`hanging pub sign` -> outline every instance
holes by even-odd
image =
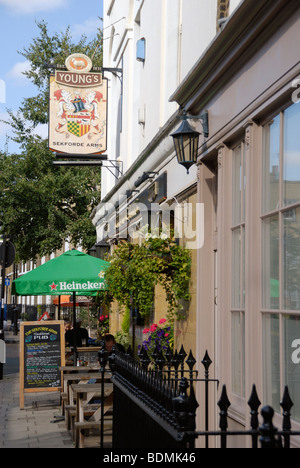
[[[92,66],[90,58],[82,54],[73,54],[67,58],[66,63],[67,70],[56,70],[55,75],[50,76],[49,132],[49,149],[54,152],[61,153],[88,155],[106,152],[107,134],[107,79],[103,78],[101,73],[90,73]]]

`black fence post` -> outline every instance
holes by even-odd
[[[260,428],[261,437],[260,439],[261,447],[264,449],[271,449],[278,448],[277,442],[275,437],[278,431],[273,425],[274,409],[269,406],[267,406],[262,409],[261,413],[263,418],[263,424]]]
[[[205,431],[209,431],[209,369],[212,363],[212,361],[209,356],[207,350],[202,361],[205,371]],[[208,449],[209,447],[209,438],[207,434],[205,437],[205,448]]]
[[[179,384],[179,395],[173,399],[174,416],[178,425],[179,442],[185,443],[186,441],[185,433],[191,430],[195,430],[195,413],[190,406],[191,401],[187,394],[187,390],[189,387],[188,380],[184,377],[182,377]]]
[[[284,392],[283,398],[281,403],[280,404],[283,410],[283,426],[282,424],[284,443],[284,448],[289,449],[290,447],[290,433],[292,428],[291,421],[291,410],[294,405],[290,397],[289,391],[287,386],[286,385]]]
[[[258,438],[257,431],[259,427],[258,412],[259,406],[260,408],[261,403],[258,397],[255,384],[253,386],[252,391],[248,404],[251,410],[251,423],[250,421],[252,432],[253,430],[252,439],[252,448],[257,450],[258,446]]]
[[[221,447],[222,449],[227,448],[227,436],[226,432],[228,428],[228,410],[231,405],[227,395],[227,390],[225,385],[224,384],[223,388],[220,400],[219,399],[218,405],[221,411],[220,412],[220,418],[221,440]]]
[[[198,370],[194,369],[196,362],[191,352],[186,360],[187,354],[182,346],[180,352],[168,350],[165,354],[157,348],[155,352],[155,359],[151,363],[147,351],[142,347],[139,353],[139,362],[129,355],[120,353],[115,349],[109,359],[113,375],[112,379],[114,386],[113,447],[144,448],[194,448],[196,438],[205,437],[205,446],[209,448],[209,437],[220,437],[221,448],[228,448],[228,437],[252,437],[252,448],[258,448],[259,444],[264,448],[282,448],[282,441],[285,448],[290,448],[291,442],[291,437],[300,436],[300,432],[292,431],[291,416],[291,409],[293,405],[287,388],[286,387],[281,405],[283,412],[283,426],[280,432],[273,424],[274,410],[268,406],[264,407],[261,411],[263,422],[259,428],[259,409],[261,404],[254,384],[248,404],[251,412],[250,428],[241,430],[230,430],[228,413],[231,403],[228,398],[226,386],[223,387],[220,399],[218,403],[220,416],[218,429],[209,430],[209,384],[214,383],[219,384],[219,380],[210,378],[209,372],[212,362],[207,351],[202,362],[205,370],[205,379],[198,377]],[[195,386],[200,382],[205,384],[205,420],[201,422],[200,432],[196,428],[196,411],[199,406],[195,394]],[[99,354],[101,370],[105,367],[105,352],[103,347]]]
[[[101,348],[99,352],[98,351],[98,356],[100,365],[101,383],[101,411],[100,444],[100,448],[103,448],[104,444],[104,409],[105,391],[104,387],[105,375],[105,368],[108,361],[108,354],[105,349],[105,342],[101,340],[101,345],[100,343]]]

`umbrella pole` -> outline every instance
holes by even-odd
[[[61,305],[61,297],[59,294],[58,299],[58,320],[60,320]]]
[[[77,293],[73,292],[73,321],[74,339],[74,366],[78,365],[77,364],[77,348],[76,341],[77,335],[76,337],[77,332],[76,323],[76,294]]]

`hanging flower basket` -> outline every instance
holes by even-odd
[[[159,322],[159,324],[152,324],[149,328],[145,328],[143,331],[145,338],[142,344],[138,348],[140,352],[142,347],[146,351],[149,358],[152,363],[155,363],[156,357],[156,353],[162,352],[164,355],[168,349],[173,349],[174,341],[174,334],[173,327],[167,324],[167,320],[163,318]]]
[[[177,244],[173,239],[165,234],[158,235],[146,233],[140,245],[127,243],[120,244],[109,259],[110,265],[106,273],[106,284],[108,288],[108,294],[118,301],[120,306],[124,309],[133,307],[138,309],[141,316],[148,316],[153,306],[155,286],[160,285],[165,289],[169,318],[180,313],[180,300],[190,300],[189,288],[191,269],[191,259],[190,252]]]

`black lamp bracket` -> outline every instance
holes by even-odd
[[[209,114],[207,110],[202,113],[202,114],[194,116],[192,115],[188,115],[186,111],[185,109],[183,115],[177,117],[185,120],[200,120],[202,123],[203,133],[206,139],[207,138],[209,137]]]
[[[100,67],[92,67],[91,72],[98,72],[102,73],[107,72],[111,73],[117,77],[120,81],[121,85],[123,85],[123,68]],[[43,67],[46,69],[50,70],[52,74],[55,70],[59,70],[66,71],[67,69],[65,65],[61,65],[52,63],[45,63]]]
[[[107,160],[106,162],[110,164],[108,165],[103,165],[103,167],[107,168],[112,175],[118,180],[123,174],[123,162],[118,160]],[[116,173],[117,171],[117,175]]]
[[[127,190],[126,193],[126,197],[129,198],[135,193],[139,193],[141,191],[137,190]]]
[[[66,166],[70,167],[83,166],[89,167],[98,166],[108,169],[111,174],[118,180],[123,174],[123,161],[115,160],[109,160],[107,155],[85,155],[67,154],[61,153],[55,155],[67,159],[72,158],[76,158],[76,160],[68,161],[62,160],[58,160],[52,161],[52,166]]]
[[[150,177],[148,178],[153,179],[157,174],[158,176],[159,172],[146,172],[146,174]]]
[[[134,184],[137,189],[143,182],[144,182],[150,179],[151,180],[153,180],[155,176],[159,174],[159,172],[144,172],[142,176],[138,178],[136,182]]]
[[[107,72],[111,73],[118,78],[122,87],[123,87],[123,68],[116,68],[102,67],[101,70],[103,72]]]
[[[109,72],[113,74],[118,74],[123,75],[123,69],[121,68],[100,67],[99,67],[92,67],[91,71],[94,72],[100,72],[104,73],[105,72]],[[59,70],[66,71],[67,69],[65,65],[64,64],[62,65],[51,63],[45,63],[43,67],[46,69],[53,70]]]

